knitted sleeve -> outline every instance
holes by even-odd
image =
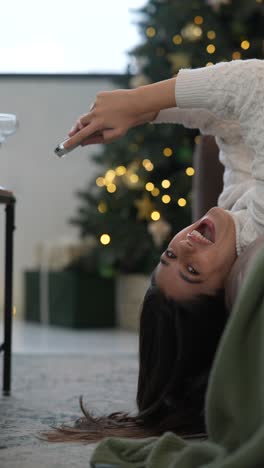
[[[224,138],[230,135],[230,130],[228,127],[228,123],[233,127],[234,122],[229,121],[222,119],[217,118],[214,114],[206,109],[201,109],[197,108],[193,109],[175,107],[175,108],[164,109],[159,112],[156,118],[152,123],[157,124],[168,123],[179,124],[183,125],[187,128],[192,128],[199,129],[202,134],[209,135],[219,136]],[[238,129],[232,130],[237,133]]]

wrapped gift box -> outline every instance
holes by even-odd
[[[51,271],[31,270],[24,273],[24,313],[25,319],[29,321],[42,322],[53,325],[75,328],[105,328],[114,327],[116,322],[115,311],[115,282],[113,278],[105,278],[84,272],[78,271]]]

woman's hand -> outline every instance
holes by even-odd
[[[79,143],[83,146],[90,144],[109,143],[125,135],[129,129],[135,126],[149,122],[155,118],[157,112],[143,112],[137,102],[136,93],[132,90],[114,90],[116,91],[104,92],[97,94],[95,103],[92,106],[90,111],[79,118],[69,133],[70,138],[65,145],[66,148]]]
[[[99,143],[109,143],[125,135],[129,129],[138,125],[153,121],[160,110],[176,106],[175,93],[175,88],[176,78],[174,78],[133,89],[108,91],[97,94],[95,102],[91,107],[90,112],[80,117],[69,133],[69,140],[64,144],[65,148],[69,148],[75,145],[85,145]]]

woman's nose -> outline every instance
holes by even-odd
[[[179,250],[179,254],[177,255],[188,255],[195,252],[195,247],[187,240],[183,240],[181,241],[180,241],[178,246]]]

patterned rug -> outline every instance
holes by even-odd
[[[85,405],[96,414],[101,414],[119,410],[134,411],[138,368],[136,355],[87,356],[83,355],[54,356],[48,355],[14,355],[12,373],[13,377],[11,397],[0,397],[0,468],[42,468],[89,467],[89,461],[94,445],[48,443],[37,438],[39,432],[49,429],[51,425],[65,422],[70,423],[80,416],[79,403],[79,396],[83,394]],[[0,375],[2,375],[2,359],[0,359]]]

